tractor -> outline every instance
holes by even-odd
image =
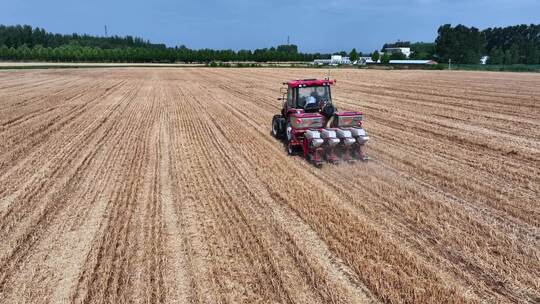
[[[272,122],[272,135],[276,138],[284,141],[288,152],[291,156],[301,152],[305,158],[319,168],[325,162],[336,164],[342,162],[352,162],[358,160],[367,161],[364,151],[364,146],[369,139],[365,131],[362,127],[363,121],[361,112],[352,111],[338,112],[332,103],[331,92],[331,87],[336,81],[327,78],[322,80],[316,79],[310,79],[294,80],[283,83],[287,87],[282,90],[283,96],[277,99],[283,101],[283,106],[280,114],[274,115]]]

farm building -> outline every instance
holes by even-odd
[[[363,65],[376,63],[378,62],[374,62],[370,56],[365,56],[367,57],[359,57],[358,62],[357,60],[355,64],[359,65]]]
[[[403,65],[432,65],[437,64],[437,62],[433,60],[390,60],[389,62],[390,64]]]
[[[487,64],[488,59],[489,61],[489,56],[482,56],[480,60],[480,64],[484,65]]]
[[[350,58],[348,57],[343,56],[339,55],[332,55],[330,59],[315,59],[313,63],[313,64],[318,65],[337,65],[344,64],[346,65],[351,64]]]
[[[408,58],[409,58],[411,54],[411,49],[408,47],[394,47],[392,48],[387,48],[383,51],[386,51],[384,52],[390,55],[397,53],[401,53],[405,55],[407,59]]]

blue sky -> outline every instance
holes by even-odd
[[[540,23],[540,0],[398,0],[394,1],[376,0],[367,1],[361,0],[296,0],[292,1],[280,0],[200,0],[196,1],[150,0],[86,0],[0,0],[0,24],[27,24],[42,27],[51,32],[66,33],[75,32],[102,35],[106,23],[110,34],[139,36],[154,42],[163,42],[170,46],[183,44],[191,48],[248,49],[260,48],[285,43],[288,34],[301,51],[316,52],[329,52],[356,48],[361,51],[372,51],[381,47],[383,43],[398,40],[433,41],[439,25],[447,23],[456,24],[460,23],[481,28],[519,24]]]

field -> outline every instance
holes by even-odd
[[[540,74],[479,72],[339,70],[331,72],[338,81],[332,95],[339,109],[362,110],[371,140],[368,145],[369,162],[315,168],[300,157],[288,156],[282,144],[270,136],[271,117],[279,111],[279,88],[285,79],[325,76],[326,71],[310,69],[107,68],[91,69],[0,71],[0,303],[121,303],[125,302],[166,303],[390,303],[540,302]]]

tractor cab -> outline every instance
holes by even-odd
[[[284,83],[287,87],[285,92],[283,92],[283,98],[280,99],[284,101],[282,113],[284,117],[288,117],[290,112],[296,112],[296,110],[302,110],[306,113],[323,113],[323,109],[326,107],[327,109],[332,108],[333,111],[330,86],[335,83],[333,80],[323,79],[325,80],[309,79],[305,79],[303,80],[295,80]],[[333,114],[333,112],[328,114]]]

